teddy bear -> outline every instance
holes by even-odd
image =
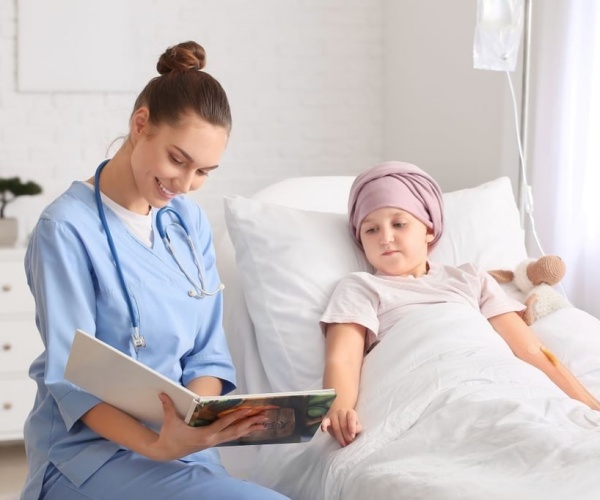
[[[559,292],[553,286],[560,282],[566,272],[566,267],[562,259],[555,255],[546,255],[538,259],[527,259],[519,263],[514,271],[504,270],[494,270],[488,271],[498,283],[507,283],[514,282],[518,289],[526,294],[524,302],[526,308],[522,313],[522,317],[526,324],[530,325],[535,321],[559,309],[570,306],[568,300]]]

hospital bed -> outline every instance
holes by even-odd
[[[429,500],[502,499],[554,500],[569,498],[600,499],[600,414],[565,396],[540,372],[515,358],[485,320],[476,319],[470,311],[456,305],[436,304],[412,312],[365,357],[358,408],[365,429],[356,441],[342,450],[328,434],[319,431],[310,443],[225,449],[225,466],[298,500],[425,499]],[[249,198],[234,196],[225,198],[227,233],[217,244],[218,267],[225,286],[224,323],[238,375],[239,393],[298,390],[321,387],[325,345],[317,322],[337,281],[350,271],[370,269],[346,228],[346,203],[353,176],[290,178],[268,187]],[[473,262],[485,269],[512,269],[527,256],[520,221],[509,178],[502,177],[475,187],[445,193],[446,231],[430,260],[450,264]],[[547,315],[531,325],[540,338],[595,395],[600,397],[600,321],[574,306]],[[511,284],[502,286],[517,299],[523,298]]]

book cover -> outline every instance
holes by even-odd
[[[249,444],[298,443],[309,441],[320,427],[321,422],[326,415],[336,396],[334,389],[281,393],[246,395],[236,395],[213,398],[200,398],[188,419],[189,425],[194,426],[208,425],[220,417],[231,412],[251,408],[255,414],[261,413],[270,419],[264,424],[264,430],[255,431],[250,435],[237,440],[221,444],[221,446],[231,446]]]
[[[303,442],[308,440],[314,435],[335,397],[334,390],[315,390],[295,392],[201,397],[181,385],[97,338],[77,329],[65,371],[65,379],[105,402],[118,408],[144,423],[157,427],[162,424],[163,410],[158,395],[165,392],[173,401],[178,415],[191,426],[207,425],[226,412],[249,407],[254,408],[257,413],[263,411],[269,418],[263,431],[258,431],[241,440],[221,444],[221,446],[252,444]]]

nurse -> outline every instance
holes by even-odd
[[[159,58],[157,69],[160,75],[149,81],[136,100],[130,119],[129,133],[119,150],[86,181],[77,181],[44,210],[32,234],[25,258],[27,279],[36,304],[36,322],[46,349],[31,365],[30,375],[37,383],[37,397],[24,429],[29,471],[22,499],[201,499],[281,499],[285,497],[252,483],[230,477],[221,465],[214,446],[259,430],[266,417],[232,414],[207,427],[190,428],[176,414],[169,398],[161,394],[165,421],[160,429],[152,429],[64,380],[64,372],[75,329],[80,328],[201,395],[220,395],[234,389],[235,373],[221,325],[222,302],[209,223],[202,209],[182,195],[200,188],[218,165],[227,143],[232,121],[227,96],[219,83],[204,70],[205,50],[193,41],[171,47]],[[157,234],[157,209],[168,206],[175,210],[160,214],[177,256],[177,262]],[[194,258],[178,216],[183,220],[198,255]],[[197,293],[198,289],[216,293]]]

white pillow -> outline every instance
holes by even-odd
[[[443,194],[445,209],[445,233],[436,247],[431,253],[431,260],[445,264],[458,265],[465,263],[476,263],[485,270],[498,269],[512,269],[527,256],[524,240],[524,233],[520,225],[520,217],[514,198],[510,181],[506,176],[472,188],[460,190]]]
[[[274,391],[301,390],[320,387],[324,360],[324,345],[318,322],[320,316],[337,281],[351,270],[368,270],[368,265],[361,251],[353,243],[346,225],[346,215],[340,214],[305,211],[243,198],[226,198],[225,218],[234,247],[247,307],[254,326],[259,351],[270,386]]]
[[[268,381],[274,391],[297,390],[320,387],[324,362],[324,341],[318,322],[336,283],[349,272],[370,269],[362,253],[353,242],[347,224],[347,217],[342,214],[308,211],[241,197],[227,197],[225,201],[225,218],[234,249],[248,311],[254,325],[257,344]],[[445,208],[445,233],[431,256],[431,260],[455,265],[467,262],[479,263],[484,269],[499,268],[511,269],[526,256],[523,234],[509,178],[503,177],[476,187],[444,194]]]

